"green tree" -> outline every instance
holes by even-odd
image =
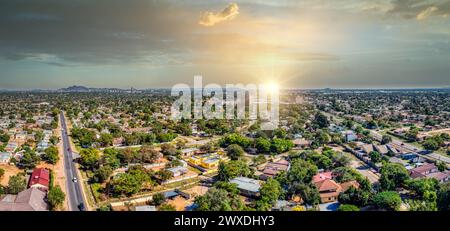
[[[397,211],[400,207],[402,201],[398,193],[394,191],[385,191],[377,194],[373,197],[372,201],[374,205],[375,206],[379,209],[391,211]]]
[[[381,144],[387,144],[392,142],[392,137],[388,135],[383,135],[382,138]]]
[[[232,144],[228,146],[226,151],[228,156],[231,160],[237,160],[241,158],[243,156],[244,152],[244,151],[241,146],[240,146],[236,144]]]
[[[109,178],[113,172],[113,169],[109,166],[102,166],[100,167],[94,171],[94,178],[93,176],[94,181],[99,182],[97,183],[102,183],[108,179],[110,179]]]
[[[227,181],[234,178],[241,176],[247,177],[252,175],[253,173],[249,167],[244,161],[240,160],[232,160],[226,163],[222,162],[219,165],[219,179],[223,181]]]
[[[91,148],[87,148],[89,149],[83,149],[80,153],[80,162],[84,167],[88,169],[93,169],[97,167],[100,159],[99,151],[97,149]]]
[[[232,144],[236,144],[242,147],[243,148],[247,148],[251,143],[251,141],[247,138],[239,134],[235,133],[231,133],[223,137],[219,140],[219,145],[222,147],[227,147]]]
[[[257,148],[259,153],[269,153],[270,151],[271,143],[269,139],[261,137],[257,138],[256,138],[254,142],[255,144],[255,148]]]
[[[173,205],[167,204],[163,204],[159,207],[158,211],[176,211],[176,209]]]
[[[425,149],[434,151],[439,149],[440,148],[439,144],[436,140],[432,138],[429,138],[422,143],[424,144],[422,144]]]
[[[201,196],[195,198],[195,202],[198,206],[196,210],[199,211],[241,211],[245,209],[245,206],[237,195],[230,195],[226,190],[213,187],[205,194]]]
[[[115,149],[108,148],[104,150],[100,162],[102,165],[106,165],[111,167],[112,169],[116,169],[120,167],[120,160],[118,156],[119,156],[119,152]]]
[[[432,192],[436,193],[439,184],[437,180],[432,178],[424,178],[422,179],[418,179],[408,180],[406,183],[408,189],[414,194],[417,199],[424,199],[426,193],[428,192]]]
[[[257,203],[258,210],[266,211],[272,207],[278,199],[282,193],[282,189],[280,184],[277,180],[269,178],[267,181],[261,188],[260,191],[260,197],[259,202],[261,203]]]
[[[50,207],[51,210],[54,210],[58,208],[63,204],[65,199],[65,195],[63,191],[61,190],[60,186],[57,185],[57,186],[51,188],[48,193],[47,197]]]
[[[263,155],[261,154],[253,158],[253,163],[257,165],[260,165],[266,163],[267,161],[266,157]]]
[[[370,159],[371,157],[372,162],[377,163],[379,163],[381,160],[381,155],[380,153],[376,151],[373,151],[369,153]]]
[[[19,162],[19,166],[24,167],[22,168],[33,169],[37,165],[40,160],[40,157],[33,151],[29,149],[25,151],[22,157]]]
[[[437,164],[438,170],[442,172],[446,170],[447,168],[447,166],[445,162],[439,161]]]
[[[14,175],[16,176],[10,176],[8,184],[8,193],[13,194],[17,194],[22,191],[26,189],[26,180],[23,176],[19,175]]]
[[[165,143],[161,145],[161,152],[165,155],[173,156],[177,155],[178,151],[174,145],[167,143]]]
[[[272,152],[280,154],[288,151],[292,149],[294,145],[292,141],[287,139],[274,138],[272,141],[271,146],[270,148]]]
[[[325,155],[320,154],[315,152],[311,153],[312,154],[307,155],[307,160],[310,161],[315,164],[318,168],[327,170],[331,168],[332,164],[332,160]]]
[[[317,172],[318,171],[317,166],[311,163],[304,160],[298,159],[296,159],[292,161],[290,170],[287,174],[286,179],[288,183],[288,185],[295,182],[303,183],[307,183],[311,182],[312,178]]]
[[[320,195],[316,187],[310,183],[307,184],[303,183],[296,182],[292,184],[291,189],[292,193],[296,195],[300,195],[304,202],[305,203],[309,205],[318,205],[320,202]]]
[[[5,171],[3,168],[0,168],[0,180],[4,177]]]
[[[218,189],[222,189],[225,190],[232,195],[236,195],[240,192],[238,188],[237,189],[237,184],[234,184],[229,182],[221,181],[216,181],[218,182],[214,183],[214,187]]]
[[[442,211],[450,211],[450,182],[447,182],[440,185],[437,193],[437,205],[439,210]]]
[[[381,168],[380,173],[381,173],[380,182],[381,189],[385,191],[390,191],[394,190],[398,187],[400,187],[404,185],[407,179],[408,181],[409,177],[409,173],[408,172],[403,165],[395,163],[387,163]]]
[[[346,191],[344,192],[339,195],[339,202],[343,204],[348,204],[355,205],[359,207],[363,207],[367,205],[371,196],[369,192],[359,189],[353,188],[355,187],[351,187]]]
[[[170,171],[166,170],[163,170],[159,171],[156,173],[162,181],[166,181],[172,178],[173,177],[173,173]]]
[[[317,113],[316,113],[313,123],[319,128],[327,128],[330,124],[330,123],[327,117],[323,114],[319,112]]]
[[[55,146],[52,146],[44,150],[44,155],[42,155],[42,158],[48,163],[52,164],[56,164],[59,159],[59,155],[58,150]]]
[[[142,188],[145,182],[150,180],[149,176],[145,173],[140,170],[132,170],[128,172],[117,176],[111,181],[111,186],[113,195],[117,197],[118,196],[127,195],[125,196],[130,196],[134,194],[139,192]]]
[[[98,141],[102,147],[104,147],[111,146],[113,143],[113,139],[114,139],[112,135],[107,133],[101,133],[99,138]]]
[[[360,210],[357,206],[349,204],[341,204],[337,210],[338,211],[360,211]]]
[[[158,206],[164,203],[165,201],[165,199],[164,194],[160,193],[156,193],[158,194],[154,194],[152,198],[153,202],[153,204]]]

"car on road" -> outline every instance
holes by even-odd
[[[85,208],[84,203],[80,203],[78,206],[78,209],[81,211],[85,211]]]
[[[72,180],[74,183],[77,183],[77,178],[75,177],[73,177]]]

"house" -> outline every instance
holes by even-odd
[[[123,137],[119,137],[117,138],[113,138],[113,146],[122,146],[125,140]]]
[[[1,152],[0,155],[0,163],[8,163],[11,158],[12,154],[9,152]]]
[[[346,131],[342,132],[342,136],[343,135],[346,142],[352,142],[357,140],[358,138],[358,136],[351,130]]]
[[[276,176],[278,174],[283,171],[288,172],[290,167],[290,163],[287,161],[283,159],[276,162],[274,162],[268,163],[265,167],[263,171],[263,173],[260,177],[261,180],[267,180],[268,178],[272,178]]]
[[[372,144],[363,144],[361,148],[364,153],[368,154],[374,151],[373,146]]]
[[[295,147],[293,148],[296,149],[302,149],[310,147],[311,143],[311,142],[305,139],[296,139],[292,141],[294,142],[293,143]]]
[[[186,156],[184,157],[193,155],[197,152],[196,151],[200,150],[197,148],[185,148],[187,149],[182,149],[181,152],[182,156]]]
[[[345,182],[340,184],[342,189],[342,192],[344,192],[351,188],[352,187],[356,189],[359,189],[360,185],[356,180],[352,180],[352,181]]]
[[[388,147],[385,145],[376,145],[374,146],[376,151],[383,155],[385,155],[389,153]]]
[[[157,211],[155,206],[143,205],[145,206],[137,206],[135,207],[135,211],[140,212],[156,211]]]
[[[50,173],[48,169],[42,168],[38,168],[34,169],[31,175],[28,185],[29,188],[37,188],[43,190],[48,190],[50,179]]]
[[[238,177],[231,180],[230,179],[230,183],[237,184],[237,187],[242,195],[251,197],[255,197],[259,196],[260,185],[259,181],[245,177]]]
[[[44,141],[39,142],[36,148],[38,150],[44,150],[48,148],[49,147],[49,143],[43,140]]]
[[[332,172],[321,172],[323,173],[319,173],[314,176],[313,177],[312,182],[315,184],[322,181],[327,180],[331,180],[332,178]]]
[[[433,173],[439,172],[438,168],[433,164],[428,163],[421,166],[415,168],[410,171],[410,176],[413,178],[420,178],[425,177],[430,174]]]
[[[450,172],[448,171],[444,171],[446,172],[434,172],[427,175],[425,176],[428,178],[432,178],[436,179],[439,183],[444,183],[450,180]]]
[[[215,170],[218,168],[220,161],[224,161],[228,160],[227,158],[216,153],[208,153],[210,154],[197,155],[193,155],[189,157],[188,162],[191,166],[195,167],[204,172]]]
[[[423,165],[410,170],[410,174],[412,178],[431,178],[435,179],[439,182],[442,183],[446,182],[450,180],[450,171],[440,172],[438,169],[434,164],[425,164]]]
[[[419,157],[417,154],[413,153],[404,153],[406,154],[402,154],[401,157],[402,159],[407,160],[411,160],[415,159]]]
[[[47,203],[45,201],[46,193],[36,188],[30,188],[20,192],[16,195],[7,195],[0,200],[0,211],[47,211],[48,209]]]
[[[322,172],[324,173],[319,173],[314,176],[313,175],[312,183],[315,185],[319,192],[321,200],[321,203],[325,203],[334,202],[338,200],[338,197],[340,193],[347,191],[350,187],[359,188],[360,184],[356,181],[355,180],[346,182],[339,184],[332,180],[333,176],[333,172]]]
[[[333,180],[329,179],[326,179],[321,181],[315,182],[314,183],[320,195],[321,203],[325,203],[334,202],[338,200],[339,195],[342,191],[342,187],[337,183]]]
[[[331,132],[336,132],[334,133],[341,132],[345,129],[343,127],[335,124],[331,124],[328,128]]]
[[[172,172],[173,176],[173,177],[177,177],[185,174],[188,172],[188,169],[184,167],[178,166],[176,167],[175,167],[167,169],[167,171],[168,171]]]

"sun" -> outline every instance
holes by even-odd
[[[265,89],[270,93],[275,93],[279,91],[279,85],[277,83],[273,82],[266,82],[268,83],[264,84]]]

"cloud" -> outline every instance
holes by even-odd
[[[239,14],[239,8],[237,4],[235,3],[230,3],[227,7],[220,12],[209,12],[209,11],[202,13],[201,18],[200,16],[199,24],[205,26],[212,26],[223,21],[231,20],[232,19],[237,15]]]
[[[417,20],[424,20],[431,16],[432,14],[438,10],[438,8],[434,6],[431,6],[427,8],[419,13],[416,17]]]
[[[404,18],[409,19],[424,20],[433,17],[439,16],[444,17],[450,15],[450,2],[447,0],[438,0],[431,2],[422,1],[418,0],[396,0],[392,2],[392,8],[387,12],[390,14],[398,15]]]

